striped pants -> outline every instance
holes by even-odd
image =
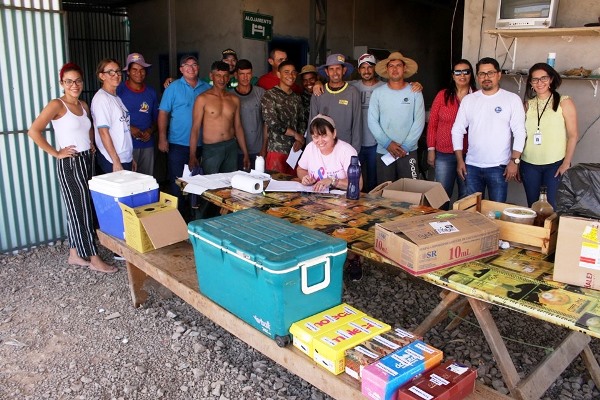
[[[91,196],[89,191],[88,182],[93,176],[93,156],[89,150],[78,153],[73,157],[58,159],[56,164],[58,180],[60,185],[62,198],[66,208],[67,216],[68,237],[70,244],[70,248],[75,248],[79,256],[86,258],[97,255],[97,249],[94,239],[94,231]]]

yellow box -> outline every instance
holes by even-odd
[[[320,366],[337,375],[345,371],[345,351],[375,336],[390,330],[390,326],[369,316],[362,316],[341,326],[336,329],[330,330],[317,336],[314,341],[314,351],[313,358]]]
[[[346,323],[366,315],[365,313],[344,303],[312,316],[296,322],[291,326],[290,331],[293,337],[293,345],[312,358],[313,356],[313,342],[316,336],[328,331],[339,327]]]
[[[124,227],[125,227],[125,240],[128,245],[141,253],[147,252],[162,247],[188,239],[187,226],[177,208],[177,197],[161,192],[159,202],[145,205],[134,208],[128,206],[122,203],[118,203],[122,210]]]

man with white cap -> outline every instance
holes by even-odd
[[[345,60],[345,56],[341,54],[333,54],[328,56],[325,64],[319,67],[318,71],[322,76],[327,76],[329,80],[325,85],[324,93],[320,96],[313,96],[311,101],[309,121],[319,114],[329,115],[336,123],[337,138],[351,144],[359,153],[361,149],[362,137],[361,131],[362,127],[362,119],[360,94],[357,89],[344,80],[344,77],[350,75],[354,69],[352,65]],[[311,135],[307,135],[307,141],[311,142]]]
[[[158,108],[158,98],[155,90],[145,84],[147,69],[152,65],[145,62],[144,57],[138,53],[132,53],[127,56],[126,67],[122,70],[127,72],[127,79],[118,86],[117,93],[130,113],[130,130],[133,141],[133,158],[137,165],[137,172],[153,176],[154,170],[155,133],[157,128]]]
[[[377,142],[377,152],[379,156],[377,162],[377,177],[378,183],[405,178],[418,179],[419,175],[417,152],[418,141],[423,131],[425,122],[425,111],[422,93],[415,93],[405,79],[416,73],[419,65],[413,60],[404,56],[399,52],[393,52],[385,59],[377,63],[375,67],[377,74],[388,80],[387,84],[381,86],[374,90],[371,97],[368,114],[368,125]]]
[[[371,95],[374,89],[384,84],[386,84],[378,79],[374,69],[376,62],[374,55],[366,53],[359,57],[357,65],[361,79],[349,82],[360,92],[362,109],[362,143],[359,157],[363,179],[365,183],[364,191],[368,192],[374,188],[377,184],[377,162],[377,142],[373,136],[368,126],[368,111]]]

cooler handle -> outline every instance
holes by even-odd
[[[331,277],[331,262],[329,256],[321,256],[312,259],[300,264],[301,276],[301,289],[304,294],[311,294],[323,289],[329,286],[330,281]],[[308,269],[323,264],[321,263],[325,263],[324,268],[325,276],[323,281],[308,287]]]

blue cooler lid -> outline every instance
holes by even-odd
[[[125,197],[158,189],[159,186],[154,177],[149,175],[139,173],[126,170],[122,170],[93,177],[89,182],[89,189],[96,192],[114,197]]]
[[[191,236],[221,248],[239,258],[264,266],[268,269],[279,271],[295,267],[301,262],[325,255],[338,255],[345,254],[347,250],[347,243],[343,240],[303,226],[293,224],[286,220],[269,215],[253,209],[248,209],[209,219],[192,221],[188,225],[188,232]]]

